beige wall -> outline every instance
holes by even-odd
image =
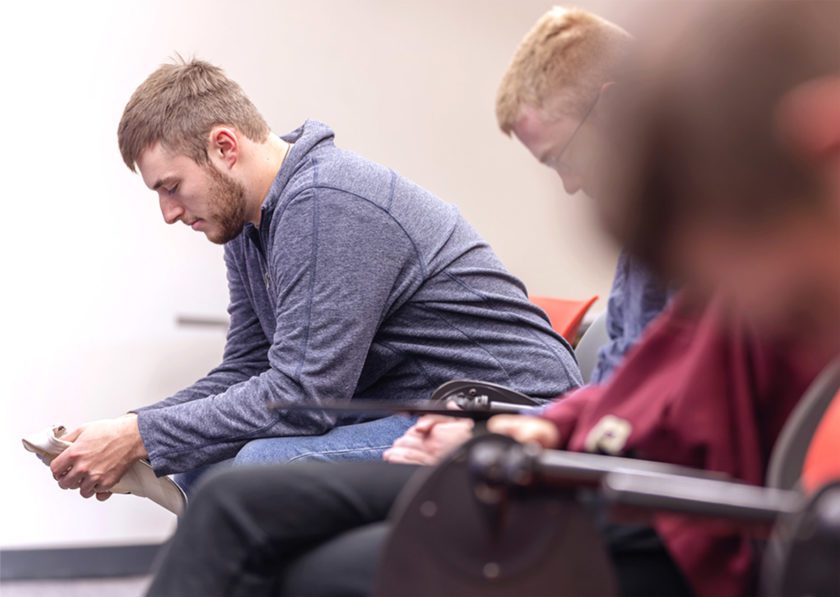
[[[157,541],[171,531],[173,519],[155,507],[121,495],[102,505],[56,489],[47,469],[19,447],[22,433],[60,422],[70,426],[160,399],[201,375],[221,357],[222,334],[175,328],[176,313],[223,315],[227,295],[220,250],[184,227],[164,227],[154,197],[120,162],[114,130],[124,104],[134,87],[173,52],[203,57],[224,66],[251,95],[276,131],[290,130],[309,117],[325,120],[337,130],[337,143],[393,167],[458,206],[495,247],[503,260],[536,293],[578,298],[607,292],[615,253],[592,228],[585,199],[565,197],[555,177],[496,129],[492,108],[496,84],[518,40],[550,3],[530,0],[330,0],[244,2],[151,0],[142,2],[7,2],[0,9],[5,32],[0,43],[4,74],[2,103],[4,141],[0,146],[4,224],[1,236],[4,274],[0,438],[4,493],[0,537],[0,547]],[[626,10],[621,4],[584,2],[611,15]]]

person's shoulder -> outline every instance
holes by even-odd
[[[349,150],[330,145],[319,149],[310,156],[313,175],[310,179],[311,187],[318,191],[334,191],[377,203],[384,203],[392,190],[392,179],[397,175],[387,167]]]

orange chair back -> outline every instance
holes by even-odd
[[[840,393],[838,393],[833,400],[820,423],[809,447],[804,465],[801,483],[804,489],[809,492],[813,492],[826,483],[840,479]]]
[[[572,300],[538,296],[529,297],[531,301],[546,313],[554,330],[572,344],[576,342],[583,318],[598,298],[597,295],[585,300]]]

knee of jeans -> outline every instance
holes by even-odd
[[[270,460],[267,458],[265,440],[252,440],[243,446],[234,458],[234,465],[239,465],[258,464],[266,462]]]
[[[234,459],[233,466],[271,464],[289,462],[311,454],[317,454],[319,450],[312,450],[309,437],[297,438],[284,437],[278,438],[255,439],[249,442],[242,447]]]

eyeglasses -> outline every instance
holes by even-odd
[[[591,104],[565,144],[560,152],[554,160],[553,166],[557,169],[570,169],[564,157],[569,151],[577,135],[593,111],[601,96],[600,92]]]

